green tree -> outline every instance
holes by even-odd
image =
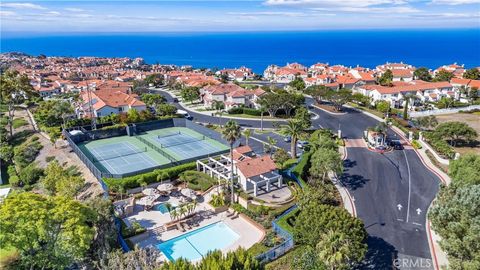
[[[303,135],[304,129],[304,124],[303,122],[296,119],[292,119],[287,122],[287,125],[283,125],[281,129],[281,133],[284,135],[290,136],[291,138],[291,142],[290,150],[291,156],[292,158],[296,158],[297,154],[296,149],[296,145],[299,137]]]
[[[248,147],[249,143],[249,138],[251,137],[252,133],[252,129],[245,129],[243,132],[243,136],[244,136],[246,140],[246,144]]]
[[[379,77],[378,82],[380,85],[385,86],[391,86],[392,84],[393,78],[393,74],[391,70],[389,69],[388,69]]]
[[[311,162],[311,166],[309,170],[310,176],[309,183],[313,185],[318,185],[320,180],[323,184],[328,177],[328,173],[332,172],[338,175],[341,175],[343,171],[343,164],[342,160],[338,151],[330,149],[319,149],[312,155]]]
[[[390,103],[388,101],[384,101],[383,100],[376,102],[375,107],[376,109],[386,115],[387,114],[390,112]]]
[[[473,140],[478,136],[477,132],[466,123],[457,121],[453,121],[451,122],[445,122],[438,125],[434,132],[440,138],[445,138],[449,140],[452,146],[456,146],[460,140],[466,141],[468,142]]]
[[[137,248],[129,252],[124,253],[120,250],[116,250],[111,252],[107,255],[106,261],[101,264],[99,268],[107,270],[133,270],[135,269],[148,270],[165,269],[161,268],[163,264],[159,261],[157,259],[160,255],[158,250],[154,248]],[[193,268],[177,268],[173,267],[172,269],[183,269],[181,270],[193,269]],[[192,267],[193,267],[193,264],[187,263]]]
[[[153,84],[156,88],[164,83],[164,78],[163,74],[155,73],[157,74],[152,74],[147,76],[144,80],[145,82],[149,84]]]
[[[318,245],[317,251],[323,252],[323,248],[318,243],[325,243],[324,236],[328,231],[334,231],[342,236],[342,241],[340,245],[343,249],[343,243],[348,243],[348,260],[342,261],[349,265],[361,261],[365,255],[367,248],[365,242],[367,234],[362,221],[350,215],[345,209],[328,205],[322,205],[316,201],[312,201],[301,208],[300,212],[295,220],[294,231],[294,237],[296,243],[308,245],[315,248]]]
[[[234,173],[233,156],[233,147],[236,141],[240,139],[241,137],[241,129],[237,122],[233,121],[234,120],[229,120],[226,124],[224,129],[222,132],[222,137],[229,143],[230,147],[231,171],[230,176],[231,198],[231,203],[235,202],[234,201],[234,178],[233,171]]]
[[[433,115],[429,115],[431,116],[427,116],[415,118],[414,117],[413,121],[416,126],[423,130],[430,130],[438,125],[438,121],[436,117]]]
[[[293,270],[325,270],[327,269],[323,262],[319,259],[318,254],[314,248],[310,246],[302,246],[297,248],[302,248],[302,252],[299,253],[300,256],[297,256],[293,258],[292,266]]]
[[[163,116],[173,115],[177,112],[177,108],[174,105],[163,103],[162,104],[158,104],[155,108],[158,115]]]
[[[12,159],[14,154],[13,147],[10,145],[6,143],[1,143],[0,146],[0,159],[8,163],[9,161],[10,163]]]
[[[277,112],[283,105],[282,101],[276,93],[272,92],[268,92],[266,93],[260,97],[258,103],[269,113],[270,117],[275,117],[275,116]]]
[[[74,174],[70,173],[66,170],[56,161],[49,163],[44,172],[44,176],[41,180],[42,187],[51,195],[57,195],[69,197],[75,197],[84,185],[84,179],[81,177]]]
[[[434,81],[449,81],[454,77],[453,73],[447,71],[443,69],[439,71],[438,71],[434,78]]]
[[[432,227],[441,237],[440,245],[448,255],[450,269],[480,269],[480,255],[479,251],[480,235],[480,185],[472,185],[459,188],[452,186],[446,187],[442,187],[436,200],[429,212],[429,217],[432,223]]]
[[[289,86],[298,91],[301,91],[305,89],[305,84],[304,80],[300,77],[296,77],[295,79],[288,84]]]
[[[196,87],[186,87],[182,89],[180,93],[181,96],[184,101],[194,103],[192,102],[200,98],[200,92],[198,88]]]
[[[455,102],[453,98],[447,97],[441,97],[441,98],[438,102],[437,106],[441,109],[444,108],[450,108],[450,107],[454,106]]]
[[[467,155],[462,155],[459,159],[450,161],[449,170],[449,175],[452,179],[452,184],[457,187],[461,187],[473,185],[480,185],[480,155],[470,154],[465,154]]]
[[[369,97],[368,97],[360,93],[356,93],[351,96],[351,100],[360,105],[364,106],[368,105],[369,101]]]
[[[32,185],[36,183],[40,178],[43,174],[43,169],[40,168],[36,165],[38,164],[34,162],[23,168],[21,169],[18,174],[20,179],[22,183],[22,185]]]
[[[475,80],[479,80],[480,78],[480,70],[477,68],[472,68],[467,70],[466,70],[464,74],[463,73],[463,78],[468,79]]]
[[[415,79],[420,80],[427,81],[431,81],[432,79],[432,77],[428,68],[424,67],[420,67],[415,70],[413,74],[415,78]]]
[[[19,74],[19,72],[14,70],[8,70],[0,75],[0,100],[4,103],[8,105],[8,118],[9,130],[10,138],[13,134],[13,121],[15,109],[15,105],[20,103],[27,99],[37,95],[33,88],[30,84],[29,78],[24,74]]]
[[[309,129],[311,125],[311,118],[310,113],[306,107],[302,106],[302,107],[297,108],[295,112],[295,116],[294,119],[296,119],[302,123],[304,130]]]
[[[305,89],[305,94],[312,96],[318,104],[322,103],[322,102],[327,96],[331,89],[323,85],[314,85],[316,86],[311,86]]]
[[[140,121],[141,119],[140,113],[135,109],[134,108],[130,108],[127,113],[127,119],[129,123],[135,123]]]
[[[165,98],[159,94],[156,94],[146,93],[141,95],[141,100],[147,105],[151,107],[156,107],[156,106],[165,102]]]
[[[365,255],[367,249],[364,245],[360,245],[361,251],[353,250],[358,247],[351,245],[351,240],[348,234],[340,230],[331,229],[322,235],[316,247],[317,255],[318,260],[323,262],[329,269],[333,269],[337,270],[344,269],[351,269],[352,263],[356,263],[361,261]]]
[[[37,269],[64,269],[68,267],[74,262],[82,260],[90,247],[95,232],[91,225],[95,218],[95,214],[92,210],[78,202],[64,197],[49,197],[27,192],[9,195],[0,206],[0,248],[13,247],[20,253],[20,263],[24,268]]]
[[[273,159],[278,165],[279,163],[281,167],[286,161],[287,161],[291,158],[290,157],[287,152],[283,148],[279,148],[278,151],[277,149],[273,155]]]
[[[351,91],[347,89],[341,89],[337,91],[331,90],[327,93],[326,98],[328,100],[333,103],[334,106],[337,111],[341,111],[342,110],[342,106],[347,103],[351,100]]]

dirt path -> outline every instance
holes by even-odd
[[[49,138],[44,132],[36,132],[43,147],[36,159],[35,162],[37,162],[39,167],[44,168],[48,165],[48,160],[56,159],[61,165],[68,167],[69,166],[75,166],[82,175],[85,180],[85,185],[78,197],[81,201],[89,198],[103,195],[103,190],[97,179],[95,177],[88,169],[73,151],[72,151],[66,140],[58,140],[55,146],[51,143]],[[23,118],[29,122],[29,124],[14,130],[14,133],[20,132],[26,130],[34,130],[32,122],[26,110],[19,110],[15,112],[15,116],[19,118]]]

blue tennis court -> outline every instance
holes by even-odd
[[[93,156],[93,161],[100,164],[109,172],[113,174],[122,174],[149,168],[159,165],[146,154],[147,149],[142,147],[138,147],[128,142],[116,142],[118,143],[107,144],[95,147],[87,147]]]
[[[164,135],[154,137],[154,140],[159,143],[161,147],[165,152],[173,154],[173,156],[177,156],[181,159],[188,159],[210,154],[217,153],[225,149],[224,147],[219,147],[219,145],[210,143],[212,140],[200,134],[196,135],[189,134],[184,131],[177,131],[175,132],[171,132]]]

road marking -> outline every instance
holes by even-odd
[[[400,204],[398,204],[397,207],[399,211],[401,210],[403,206]]]
[[[421,215],[419,214],[423,211],[419,208],[416,209],[417,215]]]
[[[408,222],[409,218],[409,213],[411,197],[411,174],[408,159],[406,155],[405,151],[402,151],[404,155],[406,161],[408,173],[408,198],[407,209],[407,213],[406,222]]]
[[[402,221],[403,223],[403,219],[397,218],[397,221]]]
[[[418,226],[422,226],[423,225],[415,222],[413,222],[411,223]]]

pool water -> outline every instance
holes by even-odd
[[[228,225],[223,222],[217,222],[193,231],[192,231],[156,245],[157,248],[164,253],[167,258],[171,261],[173,261],[181,257],[191,261],[199,260],[210,251],[218,249],[221,250],[233,244],[237,240],[239,239],[239,235],[232,230]]]
[[[159,204],[154,205],[152,209],[156,211],[160,211],[163,215],[164,214],[169,212],[165,204],[163,203]]]

